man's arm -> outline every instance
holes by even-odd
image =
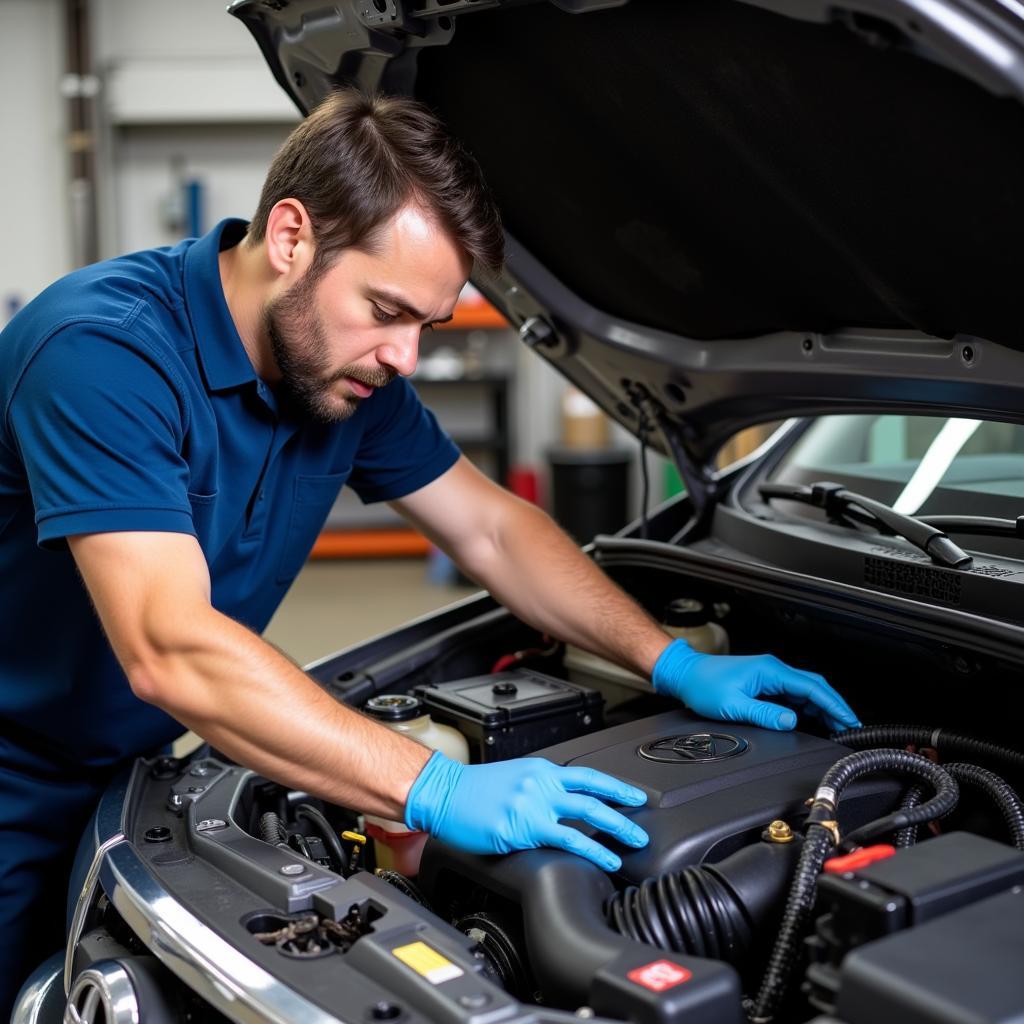
[[[451,556],[466,574],[481,584],[518,617],[538,629],[603,656],[647,677],[671,639],[638,604],[613,583],[542,510],[497,486],[463,457],[447,473],[413,494],[391,504]]]
[[[68,542],[109,639],[135,695],[165,711],[236,761],[284,784],[341,805],[399,820],[411,786],[432,752],[337,702],[268,643],[210,605],[210,582],[206,562],[196,539],[187,534],[134,532],[92,534],[70,537]]]
[[[115,652],[137,697],[161,708],[240,763],[276,781],[349,808],[405,821],[458,847],[486,854],[544,845],[570,850],[611,871],[620,865],[619,857],[576,829],[560,824],[563,819],[582,820],[631,846],[645,845],[647,834],[603,800],[638,806],[646,800],[644,792],[592,769],[567,768],[536,758],[481,765],[464,766],[356,713],[333,699],[268,643],[210,606],[210,580],[205,560],[196,539],[186,534],[142,532],[92,534],[70,537],[69,544]]]
[[[538,629],[597,653],[652,679],[655,690],[681,700],[703,717],[748,722],[767,728],[788,729],[797,724],[794,711],[760,697],[779,696],[823,718],[833,730],[860,724],[846,702],[820,675],[792,668],[770,655],[736,657],[703,655],[681,640],[672,641],[650,616],[600,571],[546,514],[495,485],[463,458],[445,474],[413,494],[392,503],[517,616]]]

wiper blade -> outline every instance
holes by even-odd
[[[1024,538],[1024,516],[1019,516],[1015,520],[991,517],[950,515],[917,516],[918,521],[948,533],[961,533],[975,535]]]
[[[838,520],[854,520],[872,525],[881,532],[902,537],[927,554],[936,563],[945,567],[965,570],[973,566],[973,558],[960,548],[938,527],[908,515],[897,512],[883,503],[848,490],[841,484],[829,482],[817,482],[808,486],[785,484],[762,484],[758,489],[765,500],[776,498],[796,501],[823,509],[830,518]]]

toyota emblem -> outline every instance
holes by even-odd
[[[661,763],[678,764],[707,763],[722,760],[744,753],[749,745],[746,740],[725,733],[692,733],[683,735],[668,737],[642,744],[637,751],[640,757]]]

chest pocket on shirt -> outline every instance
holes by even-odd
[[[282,583],[290,582],[298,573],[305,561],[341,488],[352,470],[350,465],[343,472],[327,475],[300,475],[294,481],[293,500],[285,540],[278,567],[277,582]]]

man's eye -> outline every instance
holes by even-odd
[[[376,304],[372,304],[374,317],[380,322],[385,323],[391,322],[397,319],[397,314],[391,314]]]

